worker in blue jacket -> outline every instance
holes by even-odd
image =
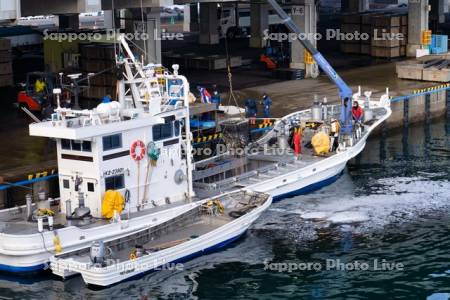
[[[263,106],[264,118],[270,118],[270,111],[272,104],[272,100],[265,92],[263,95],[263,101],[262,99],[261,103]]]
[[[257,106],[257,102],[253,99],[250,98],[245,101],[245,105],[246,117],[250,119],[250,124],[252,125],[256,124]]]
[[[215,83],[212,87],[212,93],[211,102],[216,104],[216,108],[220,108],[219,107],[221,103],[221,98],[220,93],[218,89],[216,84]]]

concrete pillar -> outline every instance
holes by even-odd
[[[79,19],[79,14],[69,14],[67,15],[59,15],[59,28],[62,29],[79,29],[79,24],[80,26]]]
[[[140,9],[128,9],[125,13],[125,32],[139,35],[139,38],[132,41],[138,47],[137,52],[144,57],[144,61],[148,63],[161,63],[161,35],[160,12],[160,8],[148,8],[144,13],[144,26],[142,23],[142,13]],[[142,36],[141,33],[145,33],[149,36]],[[141,39],[140,37],[146,37],[146,40]]]
[[[318,42],[313,38],[313,34],[317,33],[317,11],[316,6],[314,0],[305,0],[303,5],[298,5],[292,6],[291,10],[292,12],[291,16],[293,21],[297,24],[302,31],[307,34],[309,41],[316,47]],[[304,56],[304,52],[305,48],[302,46],[298,40],[296,40],[291,42],[291,55],[290,68],[305,69]]]
[[[113,29],[114,27],[114,14],[112,10],[105,10],[104,13],[104,28],[107,29]]]
[[[151,8],[153,9],[148,9],[147,14],[147,26],[146,26],[149,37],[147,41],[147,62],[152,63],[161,63],[161,31],[160,8]]]
[[[266,46],[266,42],[264,39],[264,31],[269,28],[268,11],[268,7],[266,4],[256,3],[251,3],[250,7],[250,30],[251,34],[250,41],[250,47],[257,48],[262,48]]]
[[[423,31],[428,30],[429,14],[429,7],[428,0],[409,0],[408,9],[408,20],[410,20],[408,23],[408,35],[407,56],[414,57],[416,56],[416,50],[421,48],[421,39]]]
[[[199,44],[219,44],[218,19],[217,13],[218,15],[217,3],[200,3],[200,17],[199,32],[200,30],[199,39]]]
[[[191,16],[190,9],[190,4],[185,4],[184,6],[183,23],[183,32],[190,32],[190,14]]]
[[[370,9],[370,5],[369,0],[342,0],[341,3],[341,11],[347,13],[355,13],[368,11]]]
[[[185,5],[184,15],[185,19],[185,23],[187,23],[188,28],[185,29],[185,31],[194,32],[198,32],[200,27],[199,24],[199,12],[198,3],[192,3],[194,4]],[[188,6],[188,9],[185,8]]]

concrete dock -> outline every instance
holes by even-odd
[[[279,117],[296,110],[307,108],[312,105],[314,95],[317,94],[320,99],[327,97],[328,102],[331,103],[339,101],[337,88],[325,75],[321,75],[318,79],[308,79],[296,81],[288,81],[273,83],[261,86],[257,86],[236,91],[238,97],[241,105],[245,99],[250,98],[260,99],[264,92],[268,93],[272,98],[273,102],[272,112],[275,117]],[[362,91],[373,91],[373,99],[377,99],[388,87],[391,97],[410,95],[415,91],[429,88],[442,84],[440,83],[398,79],[395,71],[396,67],[395,61],[383,64],[358,68],[339,72],[342,78],[356,91],[360,84]],[[425,97],[421,96],[411,98],[409,102],[408,113],[408,123],[424,120],[425,116]],[[431,95],[430,104],[430,117],[438,117],[444,115],[446,110],[446,92],[440,92],[435,94]],[[401,101],[392,105],[393,113],[387,124],[391,127],[401,126],[404,121],[404,103]],[[224,96],[225,102],[228,97]]]

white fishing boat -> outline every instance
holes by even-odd
[[[244,234],[249,227],[271,204],[271,197],[267,194],[241,191],[219,196],[211,200],[197,201],[193,207],[176,218],[167,221],[155,227],[149,232],[137,233],[136,239],[114,240],[104,243],[95,243],[90,247],[54,256],[50,259],[52,272],[56,275],[66,278],[73,275],[80,274],[86,284],[104,287],[144,274],[150,271],[160,269],[171,264],[184,261],[199,255],[223,248]]]
[[[388,89],[377,102],[370,99],[372,93],[366,92],[363,96],[360,89],[353,96],[353,103],[358,102],[360,106],[364,108],[364,116],[361,122],[352,125],[347,134],[342,133],[338,136],[330,135],[332,123],[340,119],[342,112],[342,105],[331,105],[316,103],[313,108],[292,113],[276,121],[273,128],[255,142],[246,141],[248,122],[239,118],[227,121],[224,125],[228,138],[225,142],[229,145],[224,153],[199,161],[195,162],[193,176],[195,193],[202,198],[241,188],[270,193],[275,201],[288,197],[304,194],[330,184],[336,180],[343,171],[348,161],[362,152],[371,133],[391,115],[390,103]],[[313,148],[304,147],[309,144],[315,135],[322,132],[329,136],[329,150],[319,155]],[[302,150],[300,155],[296,155],[289,141],[294,131],[300,127],[302,131]],[[339,147],[332,149],[334,139],[337,139]]]
[[[51,255],[75,251],[87,247],[94,241],[110,241],[131,236],[142,230],[148,230],[177,217],[196,206],[196,201],[243,189],[269,193],[275,200],[307,192],[333,182],[341,174],[347,162],[362,151],[370,134],[391,114],[389,96],[387,92],[377,101],[372,100],[369,93],[362,95],[360,91],[350,99],[364,107],[364,120],[350,130],[329,138],[339,140],[339,147],[320,154],[306,147],[317,133],[328,133],[332,120],[340,118],[342,105],[315,104],[313,108],[293,113],[276,121],[273,128],[256,141],[247,140],[249,131],[242,130],[241,125],[248,129],[249,120],[242,118],[226,118],[218,123],[226,149],[218,155],[196,161],[192,151],[191,110],[195,111],[187,78],[178,74],[178,67],[173,65],[173,72],[163,71],[157,66],[145,66],[136,60],[124,37],[119,37],[120,51],[117,57],[117,65],[123,76],[118,81],[118,101],[107,100],[93,110],[77,110],[58,107],[51,120],[30,125],[30,135],[56,139],[57,147],[60,199],[48,199],[44,194],[35,199],[28,197],[26,205],[0,211],[0,270],[20,273],[44,269]],[[303,129],[303,150],[300,156],[294,152],[289,142],[293,129]],[[241,114],[243,110],[227,108],[228,113]],[[201,107],[196,111],[206,111]],[[234,151],[244,150],[243,154]]]
[[[178,74],[176,65],[173,72],[160,71],[158,66],[145,66],[136,59],[125,38],[120,36],[120,52],[117,56],[118,73],[124,74],[118,81],[118,102],[107,99],[93,110],[79,110],[59,107],[60,90],[54,90],[59,103],[50,121],[30,124],[30,135],[56,139],[60,195],[60,199],[48,199],[43,192],[37,197],[27,196],[26,205],[0,211],[0,270],[14,272],[36,271],[45,268],[51,255],[88,246],[95,240],[107,241],[132,235],[139,231],[148,230],[180,215],[193,208],[196,199],[192,189],[192,157],[184,153],[191,153],[191,138],[189,116],[190,105],[189,84],[186,78]]]

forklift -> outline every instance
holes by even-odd
[[[48,103],[53,97],[52,92],[55,85],[56,79],[54,75],[50,73],[42,72],[31,72],[27,74],[26,79],[26,83],[22,85],[23,90],[19,91],[17,95],[17,106],[22,107],[28,108],[27,109],[32,112],[41,113],[45,103]]]
[[[260,62],[264,63],[265,67],[269,70],[273,70],[282,67],[286,67],[289,65],[290,55],[290,44],[289,40],[279,41],[275,40],[267,39],[266,44],[264,48],[264,53],[260,55]],[[279,25],[275,26],[270,26],[271,32],[288,33],[287,28],[283,25]]]

